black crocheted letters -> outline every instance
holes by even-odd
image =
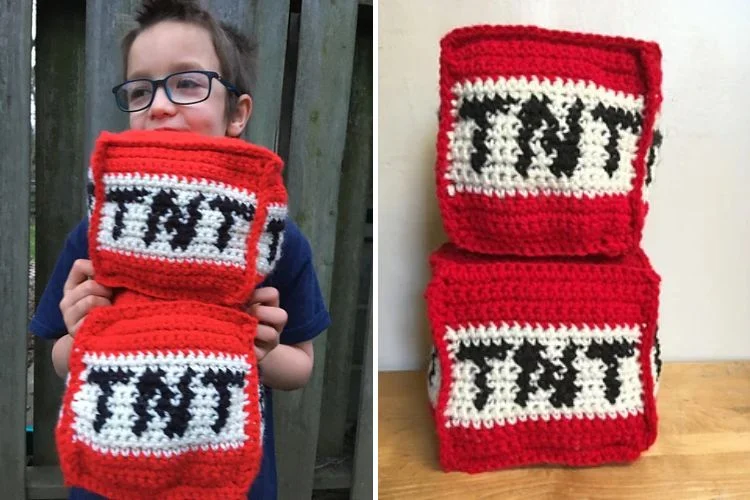
[[[605,386],[605,398],[614,405],[620,393],[622,382],[618,376],[619,360],[634,355],[635,345],[632,341],[594,342],[587,346],[582,346],[570,343],[563,348],[561,356],[553,360],[544,344],[527,340],[515,344],[502,340],[488,344],[480,343],[460,343],[456,356],[457,361],[471,361],[478,369],[474,377],[474,385],[478,390],[474,397],[473,404],[478,411],[483,410],[493,392],[488,381],[488,376],[497,363],[514,363],[519,369],[515,381],[516,389],[514,402],[524,408],[529,400],[529,396],[540,389],[551,392],[549,400],[554,408],[573,407],[577,395],[581,389],[576,381],[578,373],[573,362],[581,349],[587,358],[601,360],[606,366],[603,382]]]
[[[528,171],[535,155],[533,146],[541,147],[547,156],[555,158],[548,169],[559,179],[562,175],[571,178],[581,155],[579,145],[583,134],[582,119],[585,107],[581,99],[577,98],[568,106],[565,117],[558,116],[553,108],[551,100],[545,95],[538,96],[534,94],[525,100],[497,95],[477,97],[469,96],[464,99],[458,110],[459,119],[473,121],[476,125],[472,137],[473,150],[470,161],[473,170],[480,174],[492,162],[489,137],[494,117],[500,114],[515,114],[521,124],[515,139],[521,152],[517,157],[514,168],[524,179],[528,178]],[[640,134],[642,118],[640,114],[603,104],[599,104],[588,112],[593,120],[605,124],[609,132],[608,144],[604,148],[608,156],[604,169],[611,178],[617,169],[620,161],[618,146],[621,130],[628,129],[635,134]]]
[[[211,427],[216,434],[220,433],[227,423],[231,401],[230,387],[244,388],[244,373],[232,370],[217,370],[209,369],[201,374],[189,367],[184,370],[176,384],[167,382],[166,373],[160,368],[147,368],[139,375],[128,369],[104,369],[96,367],[90,371],[86,381],[99,387],[101,392],[98,397],[93,427],[98,434],[113,415],[109,405],[114,394],[114,386],[118,384],[130,385],[134,386],[136,395],[131,405],[132,417],[131,433],[140,437],[147,428],[149,423],[157,416],[167,421],[162,431],[168,438],[183,437],[194,415],[193,403],[199,399],[204,403],[207,396],[214,404],[215,418]],[[199,396],[193,388],[197,385],[203,394]]]
[[[106,192],[106,202],[117,203],[112,239],[117,240],[121,238],[125,225],[124,218],[129,209],[129,205],[147,203],[146,210],[145,230],[141,238],[147,247],[156,241],[158,234],[164,232],[171,235],[169,242],[172,249],[186,250],[198,233],[197,226],[204,217],[204,210],[220,211],[223,221],[217,230],[217,238],[212,244],[222,252],[227,246],[232,229],[238,217],[250,223],[255,215],[255,207],[224,196],[197,193],[190,198],[184,206],[179,206],[177,193],[170,189],[159,189],[153,192],[143,188],[114,188]]]

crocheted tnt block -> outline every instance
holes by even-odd
[[[640,240],[647,207],[648,191],[662,138],[656,123],[661,104],[661,54],[658,44],[630,39],[547,30],[534,27],[476,26],[454,30],[442,38],[440,58],[440,113],[436,169],[437,193],[445,230],[455,245],[480,253],[536,256],[605,254],[616,255],[635,250]]]
[[[123,287],[163,299],[196,300],[227,305],[239,305],[248,299],[256,285],[271,272],[280,257],[287,210],[287,198],[281,174],[283,164],[280,158],[270,151],[238,139],[209,137],[183,132],[128,131],[118,134],[104,133],[98,138],[92,160],[89,194],[91,220],[89,228],[89,247],[98,282],[111,287]]]
[[[152,302],[98,308],[91,311],[77,333],[70,359],[70,370],[55,436],[66,486],[78,486],[110,498],[244,498],[260,466],[262,443],[258,372],[252,347],[258,320],[234,309],[188,301]]]
[[[449,243],[431,256],[433,276],[425,294],[436,353],[429,375],[429,389],[440,447],[440,461],[443,469],[475,472],[524,465],[545,463],[583,466],[634,460],[656,440],[657,416],[654,396],[656,372],[655,334],[660,280],[641,250],[618,258],[543,258],[517,260],[467,254]]]

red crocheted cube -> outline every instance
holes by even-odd
[[[283,164],[280,158],[271,151],[235,138],[209,137],[187,132],[147,131],[128,131],[117,134],[104,132],[98,139],[92,159],[89,240],[90,253],[98,282],[109,287],[123,287],[158,298],[192,300],[228,305],[239,305],[247,300],[256,286],[269,274],[280,257],[287,209],[287,198],[281,174]]]
[[[436,167],[437,195],[446,233],[457,246],[480,253],[535,256],[604,254],[612,256],[635,250],[640,240],[647,207],[647,191],[662,134],[656,129],[661,102],[661,54],[658,44],[629,39],[514,26],[477,26],[452,31],[441,41],[440,66],[440,113]]]
[[[258,319],[233,309],[189,301],[143,301],[124,300],[128,304],[97,308],[91,311],[76,335],[70,360],[70,372],[56,432],[56,438],[62,472],[67,486],[78,486],[110,498],[155,498],[176,499],[199,498],[244,498],[259,469],[262,452],[262,426],[259,402],[260,387],[253,345]]]
[[[657,416],[654,397],[657,366],[655,337],[660,279],[641,250],[618,258],[541,258],[516,260],[468,254],[449,243],[431,256],[433,276],[426,293],[436,358],[429,375],[430,394],[439,442],[441,466],[445,469],[476,472],[507,467],[545,463],[581,466],[634,460],[656,440]]]

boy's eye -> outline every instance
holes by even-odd
[[[177,79],[176,88],[184,89],[188,89],[205,87],[205,83],[198,78],[190,76],[183,76]]]
[[[131,91],[129,95],[130,100],[134,100],[142,98],[150,94],[150,89],[144,88],[136,88]]]

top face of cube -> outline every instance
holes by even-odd
[[[228,305],[240,304],[249,297],[256,285],[272,270],[280,255],[286,212],[286,193],[281,176],[282,160],[272,152],[237,139],[205,137],[190,133],[129,131],[119,134],[103,133],[99,138],[92,158],[91,179],[93,185],[89,234],[90,253],[99,281],[107,286],[128,288],[154,297],[170,299],[192,299]]]
[[[516,256],[498,256],[477,254],[464,251],[454,243],[446,243],[430,255],[430,264],[433,280],[452,285],[468,286],[492,283],[499,286],[511,281],[530,281],[529,286],[535,286],[536,279],[546,279],[580,285],[587,283],[615,284],[631,282],[647,282],[658,284],[660,280],[644,251],[639,248],[634,251],[614,258],[603,256],[582,257],[576,256],[563,257],[557,256],[542,258],[520,258]]]
[[[480,26],[455,30],[442,39],[440,85],[441,108],[437,166],[438,195],[447,232],[455,243],[469,250],[493,254],[552,255],[620,254],[637,246],[644,214],[645,190],[651,179],[650,166],[657,154],[648,150],[660,142],[660,133],[654,132],[661,103],[660,49],[657,44],[628,39],[580,34],[527,27]]]

